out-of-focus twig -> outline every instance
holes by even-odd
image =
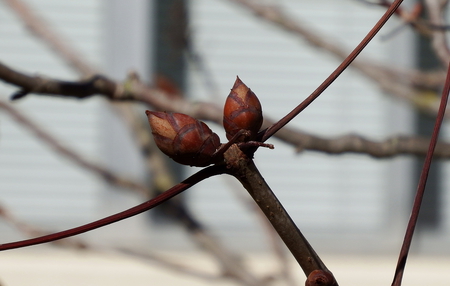
[[[82,58],[81,54],[76,51],[70,44],[59,37],[57,32],[53,30],[52,26],[37,14],[32,11],[29,6],[22,1],[18,0],[4,0],[2,1],[9,5],[12,10],[19,16],[30,32],[43,39],[43,43],[47,44],[49,47],[63,59],[66,59],[66,63],[74,69],[80,72],[86,77],[97,73],[96,69],[92,68],[92,65],[87,64]]]
[[[84,169],[89,171],[98,176],[110,184],[122,187],[126,189],[132,189],[143,195],[147,195],[148,193],[147,189],[143,186],[137,183],[113,173],[105,168],[88,160],[72,149],[66,146],[42,128],[35,123],[29,118],[10,104],[0,100],[0,108],[10,116],[18,123],[27,129],[39,139],[59,154],[69,159]]]
[[[112,250],[136,258],[140,259],[146,262],[153,262],[158,264],[161,266],[176,272],[188,275],[208,281],[215,282],[220,281],[223,277],[220,273],[219,275],[206,272],[206,271],[196,269],[192,267],[192,263],[183,263],[183,264],[178,261],[173,261],[155,253],[152,253],[148,251],[138,250],[127,248],[116,248]]]
[[[146,251],[145,251],[119,247],[119,248],[112,247],[112,248],[105,249],[96,246],[82,239],[73,237],[51,242],[52,244],[60,247],[99,252],[115,252],[123,254],[133,258],[138,258],[144,261],[158,264],[166,268],[176,272],[207,280],[219,280],[223,276],[209,273],[193,268],[191,264],[184,264],[172,261],[160,255]],[[47,231],[27,223],[14,216],[12,212],[2,205],[0,205],[0,218],[25,235],[31,237],[41,236],[52,232]]]
[[[305,40],[310,44],[327,52],[341,60],[343,59],[350,53],[339,44],[337,40],[320,32],[296,18],[295,19],[277,7],[264,5],[257,1],[245,0],[227,0],[237,4],[252,13],[257,17],[267,22],[272,24],[286,32]],[[382,90],[395,97],[406,101],[420,110],[428,114],[436,114],[438,107],[438,102],[427,104],[416,105],[416,98],[421,96],[421,91],[416,89],[412,85],[408,84],[408,73],[401,73],[383,65],[375,63],[363,57],[359,57],[352,63],[351,67],[359,71],[365,76],[375,82]],[[395,80],[392,79],[392,73],[398,73]],[[402,77],[405,80],[397,80]]]
[[[404,8],[400,7],[396,10],[395,14],[402,20],[402,27],[408,25],[414,28],[418,32],[426,36],[430,35],[431,31],[429,24],[424,21],[419,16],[422,11],[423,7],[422,3],[418,2],[413,5],[410,11],[406,11]],[[375,2],[370,1],[360,0],[360,1],[368,4],[381,6],[387,8],[390,6],[391,2],[386,0],[374,1]]]
[[[42,244],[69,237],[84,233],[137,215],[147,211],[155,207],[188,189],[207,178],[225,173],[225,167],[221,165],[213,165],[200,170],[166,191],[151,199],[140,204],[123,211],[83,225],[42,236],[24,240],[0,244],[0,251],[8,250]]]
[[[438,29],[434,29],[431,34],[432,36],[432,46],[436,54],[441,61],[444,67],[447,66],[450,61],[450,51],[447,44],[447,39],[446,35],[447,31]],[[425,0],[424,3],[426,6],[430,23],[437,27],[441,26],[445,26],[445,21],[443,17],[444,13],[443,9],[447,3],[447,1],[435,0]]]
[[[372,28],[368,32],[355,48],[350,52],[334,70],[313,92],[292,110],[277,122],[265,130],[260,132],[258,135],[259,137],[261,133],[261,141],[263,142],[272,136],[294,118],[320,96],[347,68],[359,55],[370,42],[386,23],[400,5],[403,0],[395,0]]]
[[[410,154],[415,155],[422,155],[426,153],[426,146],[427,139],[413,136],[394,136],[382,142],[378,142],[366,139],[357,135],[346,135],[335,138],[325,138],[311,134],[289,127],[285,127],[276,133],[276,137],[296,147],[298,151],[309,150],[334,154],[349,153],[354,153],[367,154],[376,157],[390,157],[398,155]],[[16,71],[13,72],[21,75],[19,76],[4,76],[3,71],[13,70],[0,63],[0,79],[19,78],[23,76],[31,81],[25,84],[27,89],[36,90],[43,93],[63,92],[65,88],[58,85],[69,86],[81,86],[80,90],[86,90],[86,94],[93,94],[92,88],[97,92],[105,92],[107,96],[114,96],[116,88],[103,88],[109,84],[113,85],[117,84],[102,77],[96,77],[92,80],[77,82],[64,82],[48,78],[35,80],[35,77],[23,75]],[[212,114],[215,122],[221,122],[222,118],[220,109],[215,105],[208,103],[191,103],[181,98],[177,99],[172,99],[172,102],[180,101],[180,106],[186,107],[178,110],[176,105],[175,110],[179,112],[185,110],[198,110],[204,115],[211,119],[208,114]],[[448,143],[443,142],[438,144],[436,152],[436,157],[447,158],[450,156],[448,150]],[[21,80],[15,80],[9,82],[20,87]],[[170,98],[160,98],[165,104],[169,104]],[[273,122],[266,119],[263,126],[269,126]],[[130,83],[126,86],[131,86],[134,84]],[[88,88],[85,85],[93,85]],[[80,97],[86,97],[82,93]],[[42,80],[46,82],[42,85]],[[33,84],[38,85],[33,88]],[[72,92],[69,96],[74,96]]]
[[[302,134],[297,134],[299,138],[290,138],[294,142],[302,142],[297,145],[299,151],[305,150],[314,150],[331,154],[354,153],[363,153],[378,158],[387,158],[396,155],[411,155],[422,156],[426,154],[426,146],[428,146],[429,139],[427,138],[412,136],[403,136],[401,135],[393,136],[382,141],[373,141],[356,134],[352,134],[344,135],[333,138],[323,138],[316,136],[307,136],[303,137]],[[450,143],[445,142],[441,142],[437,144],[435,156],[437,158],[450,158]],[[283,129],[279,131],[283,133]]]

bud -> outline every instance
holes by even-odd
[[[261,105],[256,95],[237,77],[233,87],[225,102],[224,111],[223,123],[226,133],[227,138],[230,140],[235,134],[241,130],[245,130],[250,131],[250,136],[247,138],[241,138],[237,141],[244,141],[254,139],[262,124],[263,118]]]
[[[305,283],[305,286],[336,286],[338,285],[334,277],[330,272],[322,270],[314,270],[309,274]]]
[[[187,115],[179,113],[155,112],[146,110],[146,112],[155,142],[160,150],[175,161],[181,164],[202,167],[212,164],[213,155],[220,145],[220,139],[206,124]]]

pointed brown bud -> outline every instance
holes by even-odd
[[[235,134],[241,130],[246,130],[251,132],[249,138],[242,138],[237,141],[242,141],[254,139],[254,138],[261,127],[263,119],[261,105],[256,95],[237,77],[233,87],[225,102],[223,123],[226,133],[227,138],[231,139]]]
[[[202,167],[212,164],[212,155],[220,147],[220,139],[206,124],[187,115],[179,113],[156,112],[146,111],[155,142],[160,150],[175,161],[181,164]]]

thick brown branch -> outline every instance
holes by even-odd
[[[274,194],[261,175],[251,159],[250,159],[239,149],[237,145],[232,145],[224,154],[225,161],[230,174],[237,178],[252,197],[266,216],[272,225],[300,265],[307,276],[314,270],[321,270],[328,271],[326,267],[304,236],[302,234]]]

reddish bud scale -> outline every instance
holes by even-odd
[[[243,129],[251,132],[249,138],[242,138],[237,141],[242,141],[254,139],[262,124],[263,118],[261,105],[256,95],[237,77],[233,87],[225,102],[224,111],[223,123],[226,133],[227,138],[230,139],[238,132]]]
[[[201,167],[211,165],[214,152],[220,147],[220,139],[206,124],[187,115],[179,113],[171,113],[146,111],[154,139],[156,144],[160,150],[175,161],[181,164]]]

